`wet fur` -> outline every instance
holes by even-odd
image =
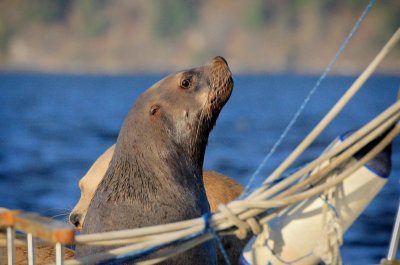
[[[79,231],[81,230],[89,205],[100,182],[108,168],[115,149],[115,144],[108,149],[97,159],[89,170],[80,181],[79,186],[81,190],[81,197],[79,201],[72,210],[69,217],[69,222]],[[229,177],[214,171],[203,170],[203,177],[204,185],[211,212],[217,212],[219,204],[223,203],[225,204],[237,198],[243,190],[243,186],[239,183]]]
[[[82,229],[83,234],[142,227],[184,220],[198,217],[210,211],[203,184],[202,171],[205,150],[209,133],[214,125],[220,110],[228,99],[233,85],[229,70],[220,58],[216,58],[204,67],[172,75],[159,82],[146,91],[135,103],[127,115],[118,137],[113,157],[88,209],[86,219]],[[215,242],[209,241],[168,260],[162,264],[215,264],[216,258]],[[229,77],[227,89],[213,86],[215,81],[212,71],[221,71]],[[190,91],[176,90],[176,79],[187,78],[191,76],[193,85]],[[78,246],[76,250],[77,257],[99,252],[108,248]],[[214,94],[223,100],[217,104],[213,102],[199,103],[208,100]],[[186,111],[185,118],[180,115]],[[197,128],[195,134],[192,128]],[[201,115],[203,111],[206,115]]]
[[[76,229],[80,230],[82,223],[84,223],[88,205],[93,197],[94,193],[105,173],[109,165],[114,152],[115,145],[113,145],[100,156],[81,180],[79,185],[81,189],[81,198],[72,211],[70,217],[71,224],[74,225]],[[204,185],[211,212],[217,212],[219,203],[226,204],[235,199],[240,195],[243,190],[243,186],[229,177],[214,171],[203,170],[203,177]],[[228,256],[233,264],[238,264],[241,252],[248,240],[243,241],[233,236],[222,238],[224,248],[227,252]],[[217,256],[218,264],[225,264],[222,254],[218,251]]]

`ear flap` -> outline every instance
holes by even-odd
[[[156,104],[155,104],[151,106],[150,109],[150,115],[154,116],[159,114],[160,112],[160,107],[161,109],[160,105]]]

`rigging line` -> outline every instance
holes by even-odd
[[[196,233],[174,241],[157,245],[144,249],[133,251],[128,253],[122,254],[95,264],[98,265],[118,265],[123,264],[130,261],[134,261],[147,256],[155,252],[168,247],[173,247],[178,245],[182,243],[190,241],[192,239],[210,232],[215,238],[217,242],[226,264],[231,265],[228,255],[227,255],[223,246],[221,240],[220,236],[215,232],[209,224],[209,220],[212,216],[212,213],[206,213],[202,215],[204,225],[203,229],[201,233]]]
[[[376,0],[371,0],[356,23],[338,51],[334,57],[321,75],[316,83],[307,96],[304,101],[295,114],[283,132],[258,167],[251,177],[245,188],[239,198],[239,199],[243,199],[243,198],[249,191],[252,184],[270,158],[275,152],[297,120],[300,115],[313,95],[327,75],[338,58],[343,51],[363,20],[366,15],[369,11],[375,1]]]

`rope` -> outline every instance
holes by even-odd
[[[230,259],[229,258],[223,246],[220,236],[210,227],[209,222],[209,221],[212,216],[212,214],[211,213],[207,213],[202,216],[204,221],[203,234],[210,232],[216,240],[219,248],[227,265],[231,265]]]
[[[121,255],[115,257],[96,264],[99,265],[107,265],[111,264],[116,265],[140,259],[153,253],[164,248],[181,244],[190,240],[196,237],[198,237],[207,233],[211,233],[216,240],[219,248],[222,254],[227,265],[231,265],[229,258],[223,246],[221,239],[215,231],[210,227],[209,222],[210,218],[212,217],[212,213],[206,213],[202,215],[204,223],[203,229],[201,233],[188,236],[188,237],[165,244],[161,244],[150,248],[129,253]]]
[[[343,232],[340,223],[339,215],[333,205],[336,205],[336,198],[338,198],[337,189],[337,185],[323,191],[324,201],[327,202],[323,205],[322,222],[322,232],[314,250],[315,255],[319,257],[326,265],[342,265],[341,257],[340,252],[340,247],[343,243],[343,238],[342,240]],[[334,178],[342,172],[338,171],[331,176],[326,180]],[[329,207],[332,211],[328,211]]]
[[[363,20],[366,15],[369,11],[375,1],[376,0],[371,0],[367,7],[365,9],[360,17],[336,54],[322,74],[301,105],[283,132],[273,146],[269,152],[258,167],[252,176],[249,181],[239,198],[242,199],[249,191],[252,184],[263,168],[270,158],[275,152],[293,126],[311,98],[312,96],[319,87],[321,83],[325,78],[340,55],[343,51]]]
[[[110,264],[117,265],[127,262],[136,260],[142,258],[151,254],[166,247],[175,246],[188,241],[203,234],[207,233],[208,229],[211,229],[207,221],[211,218],[212,214],[207,213],[202,216],[204,221],[204,226],[202,232],[190,235],[181,239],[173,241],[169,243],[165,243],[161,244],[145,249],[135,251],[125,254],[116,256],[112,258],[96,264],[97,265],[106,265]],[[222,247],[221,252],[225,253]]]
[[[327,199],[320,195],[317,195],[326,205],[327,206],[331,209],[335,216],[335,217],[339,218],[340,217],[336,209]]]
[[[242,240],[246,238],[247,236],[247,230],[250,229],[252,230],[253,234],[257,235],[261,233],[262,228],[261,230],[260,224],[256,221],[254,217],[249,218],[244,221],[240,220],[226,205],[222,204],[221,203],[218,207],[219,211],[230,221],[239,229],[235,232],[235,234],[238,238]]]
[[[151,254],[157,251],[171,246],[175,246],[199,236],[199,234],[194,234],[183,238],[169,243],[158,245],[145,249],[136,251],[122,255],[117,256],[99,263],[96,264],[99,265],[106,265],[110,264],[117,265],[122,264],[126,262],[133,261],[142,258]]]

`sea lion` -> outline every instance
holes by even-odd
[[[238,198],[244,189],[242,185],[231,178],[227,176],[217,172],[204,170],[203,173],[203,179],[207,197],[210,205],[210,211],[213,213],[218,212],[218,204],[226,204]]]
[[[83,222],[84,222],[88,207],[99,184],[109,166],[112,157],[114,153],[115,145],[113,145],[105,151],[93,164],[85,175],[79,182],[79,187],[81,191],[81,195],[80,199],[71,212],[69,216],[69,222],[73,225],[76,230],[81,231]],[[218,205],[222,203],[226,204],[235,199],[240,195],[244,188],[241,184],[229,177],[214,171],[203,170],[203,180],[207,198],[210,205],[210,211],[213,213],[218,211]]]
[[[204,66],[172,74],[153,85],[138,98],[129,112],[120,131],[112,159],[104,177],[100,183],[89,206],[85,221],[82,228],[82,234],[94,233],[156,225],[195,218],[210,211],[205,192],[202,175],[203,160],[209,134],[215,123],[222,108],[230,97],[233,87],[233,79],[226,60],[221,57],[216,57]],[[216,264],[215,242],[209,241],[167,260],[163,264]],[[87,247],[78,245],[75,253],[78,258],[88,254],[96,253],[108,249],[104,247]]]
[[[113,145],[105,151],[93,164],[83,178],[80,179],[79,184],[79,188],[81,191],[81,195],[80,199],[71,212],[69,216],[69,222],[79,231],[81,231],[82,227],[89,205],[100,182],[103,178],[109,166],[112,157],[114,153],[115,145]]]
[[[79,232],[86,217],[87,209],[100,182],[109,166],[109,164],[114,153],[115,145],[112,145],[95,161],[83,178],[79,182],[79,187],[81,191],[81,195],[80,199],[71,212],[69,217],[69,221]],[[222,203],[226,204],[235,199],[240,195],[244,188],[241,184],[229,177],[214,171],[203,170],[203,180],[206,193],[210,206],[210,211],[213,213],[218,211],[218,205]],[[248,240],[240,240],[234,236],[230,236],[228,237],[223,237],[222,242],[225,250],[232,264],[237,264],[239,260],[242,251]],[[218,251],[217,256],[218,264],[225,264],[223,255]]]

